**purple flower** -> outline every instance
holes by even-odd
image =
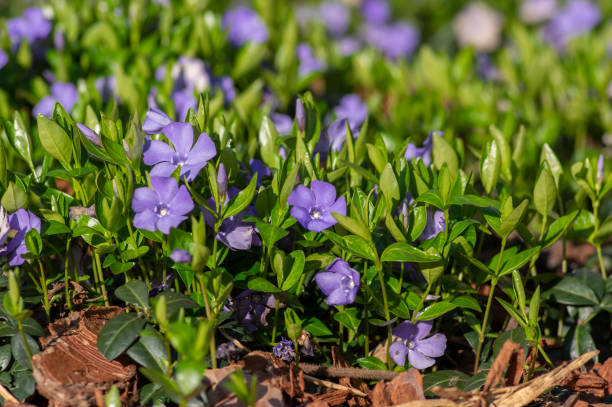
[[[118,95],[117,88],[116,79],[114,75],[109,76],[101,77],[95,80],[94,85],[99,94],[103,102],[109,101],[112,97],[118,100]]]
[[[149,173],[153,176],[161,176],[166,177],[171,175],[177,167],[180,167],[180,174],[186,181],[190,182],[194,180],[200,171],[210,159],[216,155],[216,148],[213,142],[206,133],[202,133],[195,144],[193,144],[193,128],[191,124],[187,123],[175,123],[169,124],[163,128],[163,134],[173,143],[174,149],[164,142],[157,140],[151,140],[146,151],[144,151],[143,160],[146,165],[155,165]]]
[[[273,294],[268,294],[247,289],[240,294],[232,301],[230,301],[230,309],[234,309],[236,313],[235,318],[241,323],[251,332],[256,331],[258,326],[267,326],[266,317],[276,305],[276,298]]]
[[[397,22],[392,24],[379,26],[373,25],[366,26],[364,34],[365,41],[379,50],[382,54],[388,58],[395,60],[401,57],[406,57],[411,55],[418,45],[420,38],[419,31],[412,25],[406,22]]]
[[[8,217],[8,226],[10,230],[17,231],[15,235],[4,248],[0,248],[0,255],[9,255],[9,266],[18,266],[23,264],[26,260],[21,256],[28,252],[25,242],[25,236],[29,230],[34,229],[40,233],[41,229],[41,223],[40,218],[28,210],[23,209],[19,209]],[[5,218],[0,220],[0,243],[7,238],[8,230],[6,230],[6,215],[0,212],[0,216]]]
[[[143,124],[143,131],[149,135],[161,133],[163,131],[164,127],[174,122],[169,116],[159,109],[154,106],[147,111],[144,123]]]
[[[549,21],[543,32],[543,37],[557,48],[563,50],[568,40],[582,33],[588,32],[598,24],[601,19],[601,12],[598,6],[586,0],[572,0]]]
[[[193,93],[193,89],[189,87],[183,88],[185,89],[174,91],[172,94],[172,98],[177,116],[179,120],[185,119],[188,113],[189,109],[197,110],[197,100]]]
[[[557,9],[557,0],[523,0],[520,5],[519,14],[522,21],[528,23],[538,23],[550,19],[555,13]]]
[[[8,62],[8,57],[7,53],[4,50],[0,49],[0,69],[4,67]]]
[[[171,227],[177,228],[188,217],[184,215],[190,212],[194,206],[192,199],[186,187],[183,185],[179,187],[176,179],[167,177],[151,176],[151,184],[153,188],[144,187],[138,188],[134,191],[132,202],[132,208],[136,214],[133,223],[138,228],[154,232],[158,230],[165,234],[169,234]]]
[[[320,232],[338,223],[330,213],[336,212],[342,215],[346,216],[346,204],[345,197],[342,196],[336,200],[336,188],[331,184],[323,181],[313,180],[310,189],[303,185],[299,185],[293,190],[288,199],[288,204],[292,205],[291,214],[305,228],[311,231]]]
[[[361,46],[361,42],[355,38],[350,36],[342,38],[338,42],[338,49],[341,56],[346,57],[350,56],[360,50]]]
[[[219,196],[225,200],[228,189],[228,180],[227,175],[224,164],[220,162],[219,167],[217,173],[217,183]]]
[[[218,87],[220,88],[224,95],[225,102],[226,104],[230,103],[234,101],[236,97],[236,92],[233,80],[230,76],[222,76],[218,81]]]
[[[180,249],[175,249],[171,254],[171,258],[174,262],[179,263],[189,263],[192,261],[192,257],[190,253],[188,251]]]
[[[48,37],[52,28],[52,24],[44,15],[40,8],[33,7],[25,10],[22,16],[10,19],[6,21],[7,28],[13,47],[16,49],[24,38],[31,44],[38,40],[42,40]]]
[[[296,357],[295,349],[293,341],[282,337],[280,341],[273,347],[273,355],[281,359],[286,362],[292,362]]]
[[[53,114],[54,107],[56,102],[63,106],[66,111],[70,112],[77,101],[78,97],[77,88],[72,83],[56,82],[51,87],[51,94],[42,98],[34,107],[32,111],[34,118],[39,114],[42,114],[50,118]]]
[[[299,130],[300,131],[305,131],[306,123],[306,112],[302,101],[299,97],[296,101],[295,114],[296,123]]]
[[[333,109],[338,118],[344,118],[348,119],[351,130],[355,133],[366,119],[368,115],[368,110],[367,106],[357,94],[348,94],[341,98],[339,105]]]
[[[56,28],[53,38],[54,47],[59,51],[61,52],[64,50],[65,44],[65,38],[64,34],[61,30],[57,29]]]
[[[331,147],[332,150],[337,152],[341,150],[346,140],[346,136],[347,130],[346,131],[347,118],[339,118],[330,124],[326,132],[326,138],[320,138],[319,142],[315,148],[315,152],[326,152]],[[353,132],[353,138],[357,137],[358,133]]]
[[[296,52],[299,60],[298,73],[299,77],[304,77],[312,73],[323,71],[325,68],[324,62],[314,56],[312,49],[307,43],[300,43],[297,47]]]
[[[389,354],[398,366],[405,366],[406,355],[412,366],[418,369],[425,369],[436,363],[433,358],[443,356],[446,348],[446,338],[444,334],[438,333],[428,338],[424,339],[430,332],[432,327],[432,321],[420,321],[414,324],[409,321],[404,321],[394,328],[392,332],[394,336],[402,339],[392,343],[389,349]]]
[[[87,126],[81,123],[77,123],[77,127],[83,135],[86,138],[92,143],[98,146],[99,147],[103,147],[101,139],[99,134]]]
[[[318,273],[315,277],[316,282],[323,293],[327,296],[326,303],[329,305],[345,305],[352,304],[355,300],[360,284],[360,274],[350,266],[347,262],[340,258],[336,258],[328,268],[323,272]]]
[[[281,135],[288,135],[291,133],[293,125],[293,121],[290,116],[284,114],[278,113],[271,113],[270,118],[274,124],[278,133]]]
[[[600,184],[603,179],[604,175],[604,155],[600,154],[597,161],[597,169],[596,176],[597,184]]]
[[[500,79],[501,75],[498,69],[493,63],[489,54],[482,53],[477,56],[477,64],[476,69],[479,76],[484,79],[492,81]]]
[[[158,284],[155,280],[151,282],[151,288],[148,293],[149,297],[151,297],[155,296],[160,293],[167,290],[169,288],[169,284],[173,277],[173,273],[168,273],[165,280]]]
[[[231,361],[237,360],[239,354],[239,350],[233,342],[229,341],[220,344],[216,350],[216,359],[225,359]]]
[[[443,211],[438,210],[432,213],[432,212],[428,207],[427,212],[427,223],[425,228],[419,238],[424,241],[431,239],[437,236],[440,232],[444,231],[445,227],[445,220]]]
[[[223,17],[222,26],[228,30],[228,41],[234,46],[239,47],[250,41],[256,43],[265,43],[268,39],[268,31],[266,26],[257,13],[247,7],[240,6],[226,12]]]
[[[376,25],[381,25],[387,22],[391,14],[390,8],[387,0],[365,0],[362,4],[362,13],[367,22]]]
[[[249,160],[249,165],[253,174],[257,173],[257,186],[262,186],[262,178],[271,176],[272,174],[270,170],[262,161],[258,159],[253,158]]]
[[[410,162],[414,159],[421,158],[426,166],[430,165],[432,161],[432,157],[431,156],[433,148],[433,134],[441,134],[441,132],[437,132],[431,131],[427,138],[424,142],[422,147],[416,147],[416,145],[412,143],[408,143],[405,155],[406,161]]]
[[[319,7],[319,12],[324,22],[329,33],[334,36],[340,36],[347,30],[350,20],[350,15],[345,5],[337,2],[323,2]]]
[[[211,81],[208,71],[204,62],[197,58],[181,56],[172,67],[171,74],[172,77],[175,81],[175,89],[183,89],[188,88],[197,92],[200,93],[207,89]]]

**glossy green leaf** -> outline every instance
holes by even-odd
[[[283,291],[277,287],[273,284],[267,280],[261,277],[256,277],[248,282],[248,288],[252,290],[270,293],[277,293]]]
[[[101,354],[108,360],[112,361],[129,347],[137,338],[145,323],[144,319],[140,318],[136,313],[124,313],[113,318],[106,323],[98,335],[97,347]]]
[[[485,144],[480,164],[480,175],[481,181],[486,192],[490,195],[498,180],[501,169],[501,154],[498,148],[498,146],[495,140],[490,140]]]
[[[39,113],[37,120],[40,140],[45,151],[58,160],[66,170],[71,169],[71,161],[73,153],[73,148],[72,143],[67,133],[58,124]]]
[[[422,321],[432,320],[437,318],[455,309],[457,305],[450,301],[445,300],[443,301],[437,302],[426,307],[424,309],[421,314],[418,315],[417,320]]]
[[[143,309],[147,309],[149,305],[148,300],[149,296],[148,295],[149,291],[145,283],[141,281],[137,280],[133,280],[119,287],[115,290],[115,294],[118,298],[127,303],[134,304],[138,306]]]
[[[542,216],[547,216],[554,206],[557,198],[557,187],[554,179],[546,165],[544,165],[534,187],[533,198],[536,209]]]
[[[428,253],[407,243],[393,243],[384,250],[381,256],[381,261],[386,262],[415,262],[419,263],[424,262],[431,262],[440,260],[440,255]]]
[[[228,218],[237,214],[243,211],[253,200],[256,188],[257,177],[253,176],[251,180],[245,189],[241,191],[225,206],[223,214],[222,213],[223,218]]]

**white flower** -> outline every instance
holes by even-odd
[[[476,51],[483,52],[491,51],[498,47],[500,42],[500,36],[503,20],[499,13],[482,3],[475,3],[468,6],[456,16],[452,26],[459,43],[462,47],[472,45]]]
[[[0,248],[5,245],[8,235],[10,228],[8,215],[2,206],[0,206]]]
[[[519,14],[522,21],[533,24],[542,22],[547,20],[554,16],[557,10],[557,4],[556,0],[523,0],[520,6]]]

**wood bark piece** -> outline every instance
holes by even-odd
[[[105,323],[115,316],[123,312],[121,307],[91,307],[52,323],[49,327],[50,335],[40,340],[44,350],[33,357],[33,373],[38,392],[49,400],[49,406],[59,407],[70,406],[86,407],[96,405],[96,391],[104,394],[115,384],[119,390],[127,390],[135,378],[137,367],[126,359],[119,358],[110,362],[97,350],[97,341],[98,335]]]
[[[507,367],[512,373],[512,381],[515,382],[517,374],[516,368],[510,364],[511,361],[515,355],[514,362],[518,362],[519,366],[522,365],[524,352],[521,345],[510,340],[506,340],[503,345],[492,365],[487,376],[483,389],[485,393],[497,385],[503,376]],[[522,369],[518,368],[518,376],[520,379],[520,373]]]
[[[416,369],[412,368],[407,371],[400,374],[389,382],[385,382],[381,381],[377,383],[370,395],[373,407],[386,407],[408,402],[425,399],[423,388],[422,377]]]

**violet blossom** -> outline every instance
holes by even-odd
[[[278,113],[274,112],[270,114],[270,118],[274,124],[277,131],[280,135],[290,135],[293,127],[293,121],[289,115]]]
[[[293,341],[282,337],[280,341],[273,347],[273,355],[281,359],[286,362],[292,362],[296,357],[295,347]]]
[[[180,176],[189,182],[193,181],[201,170],[207,163],[212,158],[217,154],[216,148],[214,143],[206,133],[201,133],[196,143],[193,143],[193,126],[188,123],[180,123],[174,122],[169,124],[162,129],[163,133],[172,143],[174,148],[164,142],[157,140],[150,140],[146,151],[144,151],[143,160],[146,165],[155,165],[149,173],[154,176],[169,176],[175,171],[177,167],[180,167]]]
[[[8,62],[8,55],[4,50],[0,49],[0,69],[2,69]]]
[[[41,230],[41,223],[40,218],[28,210],[20,209],[8,216],[8,229],[7,231],[6,215],[0,207],[0,246],[2,246],[8,235],[9,230],[17,231],[15,235],[6,246],[0,248],[0,255],[9,255],[9,266],[17,266],[22,265],[26,260],[21,256],[28,252],[25,242],[25,235],[32,229],[36,229],[40,234]]]
[[[101,77],[95,80],[94,85],[102,101],[106,102],[113,98],[117,101],[119,99],[118,95],[116,79],[114,75],[109,76]]]
[[[345,305],[352,304],[355,300],[360,284],[360,274],[354,269],[344,260],[340,258],[336,258],[323,272],[318,273],[315,277],[316,282],[323,293],[327,296],[326,303],[329,305]]]
[[[445,220],[444,213],[439,210],[433,211],[427,207],[427,221],[426,226],[419,239],[424,241],[431,239],[435,237],[441,232],[445,230]]]
[[[175,249],[171,254],[171,259],[176,263],[189,263],[192,261],[192,257],[190,253],[188,251],[180,249]]]
[[[71,83],[61,82],[56,82],[50,87],[51,94],[42,98],[33,108],[32,113],[35,118],[39,113],[50,118],[53,114],[53,112],[56,102],[63,106],[66,111],[70,112],[76,103],[78,98],[78,94],[76,86]]]
[[[431,131],[421,147],[418,147],[412,142],[408,144],[404,155],[407,161],[410,162],[415,159],[418,158],[422,159],[424,164],[428,167],[432,161],[433,139],[433,135],[436,134],[440,135],[440,132]]]
[[[419,44],[420,36],[418,29],[407,22],[397,22],[387,25],[367,25],[364,32],[365,41],[376,48],[386,57],[390,59],[395,60],[401,57],[407,57],[411,55]]]
[[[41,9],[36,7],[26,9],[23,13],[22,16],[10,19],[6,21],[7,30],[11,39],[11,43],[14,50],[16,50],[23,39],[27,40],[29,44],[32,44],[39,40],[43,40],[47,38],[51,32],[52,26],[51,22],[45,17]]]
[[[174,122],[168,115],[156,107],[152,107],[147,111],[144,123],[142,128],[145,133],[149,135],[161,133],[163,131],[164,127]]]
[[[389,20],[391,13],[390,7],[387,0],[365,0],[362,4],[361,8],[363,17],[367,22],[371,24],[380,25],[385,23]]]
[[[298,97],[296,101],[295,114],[295,118],[298,130],[302,132],[304,132],[306,127],[306,111],[303,104],[302,100]]]
[[[519,12],[520,19],[524,22],[530,24],[536,24],[548,20],[554,15],[557,10],[557,0],[523,0],[520,5]]]
[[[582,33],[588,32],[598,24],[601,19],[601,11],[597,5],[585,0],[571,0],[548,23],[544,29],[543,34],[544,39],[548,41],[558,49],[562,50],[570,39]]]
[[[493,9],[483,3],[471,3],[462,10],[455,18],[453,22],[453,29],[461,47],[473,46],[476,51],[488,52],[497,48],[501,41],[501,32],[503,25],[503,20],[501,15]]]
[[[79,122],[79,123],[76,124],[78,129],[82,133],[85,138],[95,145],[99,147],[103,147],[100,135],[95,131],[87,126]]]
[[[257,174],[257,187],[262,186],[262,178],[271,176],[272,174],[270,170],[262,161],[258,159],[253,158],[249,160],[249,165],[251,169],[252,174]]]
[[[313,180],[310,185],[310,189],[303,185],[299,185],[293,190],[288,199],[287,203],[292,206],[291,211],[291,215],[305,228],[311,231],[320,232],[338,223],[331,213],[336,212],[344,216],[346,215],[346,201],[344,195],[336,200],[336,188],[331,184],[323,181]]]
[[[158,284],[155,280],[150,283],[151,287],[148,294],[150,298],[157,295],[167,290],[173,278],[173,275],[174,274],[170,273],[166,276],[165,280]]]
[[[602,181],[604,176],[604,155],[600,154],[597,161],[596,181],[599,185]]]
[[[394,328],[392,332],[393,336],[400,338],[400,340],[393,342],[389,348],[389,354],[396,364],[404,367],[407,356],[411,365],[417,369],[425,369],[435,364],[434,358],[442,356],[446,349],[446,335],[439,333],[435,334],[427,338],[424,338],[430,333],[433,323],[432,321],[419,321],[414,324],[409,321],[404,321]]]
[[[136,214],[133,221],[135,227],[153,232],[159,230],[165,234],[169,234],[171,227],[177,228],[187,218],[186,214],[190,212],[194,206],[192,199],[187,189],[183,184],[179,187],[176,178],[155,176],[150,176],[152,188],[146,187],[137,188],[134,192],[131,206]]]
[[[333,36],[339,36],[345,33],[348,28],[350,21],[350,12],[344,4],[334,1],[320,3],[319,14],[322,18],[329,33]]]
[[[361,42],[354,37],[348,36],[339,40],[337,44],[338,50],[341,56],[348,57],[354,54],[361,49]]]
[[[312,48],[306,43],[300,43],[297,47],[296,51],[299,62],[298,70],[298,74],[300,77],[304,77],[310,74],[323,71],[326,67],[324,62],[316,57],[313,52]]]
[[[257,13],[248,7],[240,6],[226,12],[223,17],[222,22],[222,26],[228,30],[228,41],[237,48],[250,41],[254,43],[265,43],[268,39],[268,31],[266,26]]]

